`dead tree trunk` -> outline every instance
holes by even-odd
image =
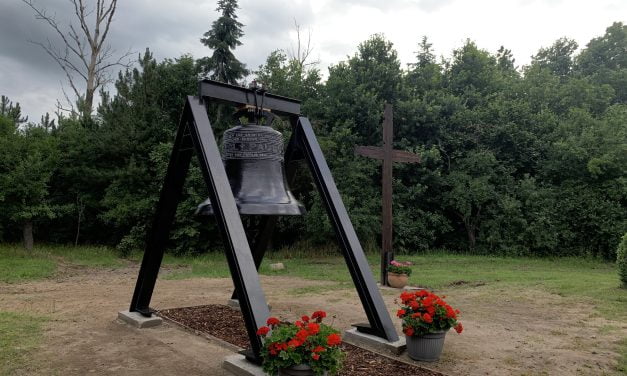
[[[33,234],[33,225],[32,220],[26,220],[28,221],[24,222],[23,229],[23,238],[24,246],[27,251],[32,251],[34,243]]]
[[[79,241],[80,232],[81,224],[85,207],[85,205],[82,199],[78,194],[77,196],[76,202],[77,212],[77,227],[75,239],[75,246],[77,246]]]
[[[472,211],[472,208],[469,215],[456,211],[456,214],[462,221],[467,234],[468,241],[470,250],[474,250],[476,243],[476,239],[477,231],[479,226],[481,211],[482,209],[480,205],[473,216]]]
[[[111,82],[111,77],[108,73],[109,69],[115,66],[128,67],[129,63],[124,61],[131,54],[130,50],[115,60],[114,52],[109,45],[105,44],[117,6],[117,0],[97,0],[88,2],[84,0],[69,0],[73,6],[75,20],[66,26],[59,24],[54,15],[48,14],[45,9],[35,5],[34,0],[21,0],[35,12],[36,18],[46,22],[60,41],[55,41],[48,39],[45,43],[38,41],[32,42],[42,47],[47,54],[52,57],[64,72],[79,105],[78,112],[85,117],[91,116],[95,94],[101,86]],[[74,112],[74,106],[66,95],[70,109],[60,109]]]

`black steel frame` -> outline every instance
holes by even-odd
[[[199,83],[199,97],[188,96],[178,129],[168,168],[148,238],[130,308],[148,317],[153,313],[149,306],[171,227],[193,153],[197,155],[218,225],[224,239],[227,260],[251,344],[251,351],[246,353],[248,360],[258,363],[262,342],[256,333],[270,315],[265,297],[261,287],[257,270],[262,261],[276,223],[276,216],[261,217],[257,235],[250,246],[231,191],[213,131],[207,114],[206,103],[215,102],[236,105],[255,105],[255,90],[202,79]],[[293,131],[285,155],[287,179],[291,182],[297,168],[294,162],[305,158],[312,174],[336,233],[344,257],[368,319],[368,324],[355,324],[359,331],[377,336],[392,342],[399,339],[351,222],[309,121],[306,117],[300,116],[300,101],[265,93],[263,107],[276,114],[289,116]]]

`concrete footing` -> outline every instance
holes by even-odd
[[[237,354],[226,357],[222,364],[222,368],[234,375],[239,376],[264,376],[265,374],[262,369],[262,367],[254,364],[250,362],[246,359],[244,355]]]
[[[237,299],[229,299],[227,303],[227,306],[239,311],[242,309],[240,309],[239,300]],[[271,311],[271,306],[272,305],[268,304],[268,310]]]
[[[162,323],[162,319],[154,314],[150,317],[146,317],[137,312],[131,312],[127,310],[118,312],[118,319],[119,319],[135,327],[140,328],[146,328],[158,326]]]
[[[390,342],[382,338],[360,332],[355,327],[344,332],[343,340],[348,343],[353,345],[371,350],[380,353],[385,352],[394,355],[400,355],[406,348],[406,342],[404,337],[398,339],[398,341]]]
[[[405,286],[402,288],[396,288],[388,286],[383,286],[379,283],[377,281],[377,286],[382,290],[386,290],[397,291],[404,290],[413,291],[420,290],[424,290],[424,288],[423,287],[413,286],[408,286],[410,285]]]

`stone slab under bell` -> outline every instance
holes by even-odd
[[[127,310],[125,311],[118,311],[118,319],[133,326],[137,328],[148,328],[158,326],[162,324],[162,318],[159,317],[153,314],[151,317],[146,317],[142,315],[138,312],[131,312]]]
[[[385,352],[394,355],[399,355],[406,350],[406,341],[404,337],[399,338],[399,340],[394,342],[390,342],[385,339],[372,335],[363,333],[358,331],[357,328],[352,328],[344,332],[343,341],[358,347],[361,347],[379,353]]]
[[[250,362],[246,359],[244,355],[237,354],[226,357],[222,364],[222,368],[232,374],[236,376],[266,376],[261,367]]]

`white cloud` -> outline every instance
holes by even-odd
[[[305,29],[311,28],[313,33],[314,59],[319,59],[324,73],[327,66],[354,54],[358,44],[379,31],[393,42],[403,64],[412,62],[419,41],[423,35],[428,36],[437,54],[449,57],[453,49],[461,46],[466,38],[474,39],[480,47],[495,52],[501,44],[512,50],[518,64],[527,64],[540,47],[549,45],[562,36],[573,38],[583,47],[591,38],[602,35],[607,27],[627,13],[627,0],[598,0],[594,2],[583,0],[478,0],[472,1],[450,0],[268,0],[240,0],[239,20],[245,24],[243,43],[235,52],[238,58],[255,70],[274,49],[287,49],[295,42],[294,19]],[[120,1],[109,41],[120,52],[130,48],[140,53],[148,46],[158,59],[176,57],[189,52],[197,58],[211,53],[198,40],[217,17],[215,1],[181,0],[175,1],[153,0]],[[42,40],[50,33],[43,24],[35,19],[31,10],[19,1],[0,1],[0,93],[20,102],[25,112],[34,120],[44,112],[53,110],[56,98],[63,97],[59,87],[64,77],[57,66],[39,49],[27,40]],[[70,16],[67,0],[38,0],[61,18]]]

